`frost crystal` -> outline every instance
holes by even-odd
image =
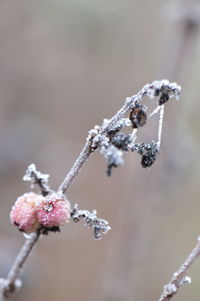
[[[174,295],[177,291],[177,288],[175,284],[169,284],[165,286],[164,287],[164,293],[168,296]]]
[[[91,213],[87,210],[78,210],[78,206],[76,203],[71,213],[71,216],[74,222],[78,222],[82,221],[85,226],[94,228],[93,229],[94,237],[94,239],[99,240],[101,239],[103,235],[107,234],[107,233],[111,228],[108,222],[108,221],[105,220],[97,217],[97,213],[94,209]]]
[[[118,148],[113,145],[111,145],[105,150],[104,155],[107,160],[107,175],[110,176],[112,171],[113,166],[114,167],[117,167],[123,164],[124,162],[123,156],[123,152],[117,149]]]
[[[190,284],[192,282],[191,277],[187,276],[185,276],[182,280],[181,285],[188,284]]]

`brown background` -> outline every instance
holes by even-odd
[[[5,276],[15,256],[24,240],[23,236],[9,222],[9,210],[17,197],[30,189],[29,185],[21,180],[28,164],[34,162],[40,170],[51,175],[50,184],[56,189],[76,158],[84,142],[88,130],[96,124],[101,124],[103,118],[112,116],[122,104],[125,97],[137,92],[144,84],[160,77],[160,69],[164,78],[167,74],[161,65],[173,65],[173,50],[168,57],[168,46],[174,33],[174,28],[167,20],[171,17],[162,11],[166,1],[116,0],[28,0],[1,0],[0,5],[0,199],[0,276]],[[94,241],[90,230],[80,225],[71,223],[63,227],[61,234],[53,234],[40,240],[34,253],[29,259],[22,276],[24,287],[13,300],[50,300],[124,301],[135,300],[141,301],[157,300],[163,286],[169,279],[192,248],[200,231],[199,172],[199,130],[200,124],[199,77],[200,67],[199,44],[197,43],[191,61],[184,66],[179,81],[183,87],[183,96],[181,102],[171,101],[166,108],[162,151],[155,165],[149,170],[141,169],[138,154],[127,154],[124,166],[114,170],[112,178],[107,178],[105,174],[106,163],[98,153],[92,156],[72,185],[68,196],[72,203],[76,202],[82,208],[91,210],[95,208],[100,216],[109,220],[112,226],[112,231],[100,241]],[[191,285],[184,287],[177,296],[175,300],[199,300],[200,288],[200,263],[196,262],[190,271],[193,280]],[[156,122],[143,130],[143,139],[148,142],[155,137]],[[177,46],[175,38],[172,48]]]

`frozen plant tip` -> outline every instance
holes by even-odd
[[[30,181],[31,183],[31,188],[34,188],[34,185],[37,184],[40,188],[43,195],[46,196],[49,192],[50,194],[50,189],[48,184],[49,176],[48,174],[44,174],[37,170],[35,164],[30,164],[27,169],[25,174],[23,178],[24,181]]]
[[[73,209],[71,213],[71,216],[74,222],[83,222],[84,225],[88,227],[92,227],[93,229],[94,238],[97,240],[101,239],[103,235],[107,234],[107,233],[111,228],[108,222],[108,221],[105,220],[97,217],[97,213],[95,210],[91,212],[90,212],[87,210],[79,210],[77,204],[75,204]]]

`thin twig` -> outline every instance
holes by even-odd
[[[49,176],[48,174],[44,174],[37,170],[35,164],[30,164],[27,169],[25,174],[23,178],[24,181],[30,181],[31,183],[31,187],[35,187],[34,186],[36,183],[40,188],[41,192],[43,196],[46,196],[52,192],[52,191],[49,186],[48,182],[49,178]]]
[[[178,271],[174,273],[174,274],[170,282],[166,285],[165,285],[159,301],[167,301],[171,299],[178,291],[179,288],[185,284],[190,283],[191,281],[190,277],[187,277],[186,275],[188,271],[188,270],[197,257],[200,255],[200,238],[198,238],[198,243],[180,267]]]
[[[158,133],[157,144],[159,151],[160,149],[161,142],[162,132],[163,123],[164,113],[164,105],[162,105],[160,111],[160,115],[159,122]]]
[[[81,168],[86,161],[87,159],[94,150],[95,149],[91,147],[92,145],[92,137],[91,139],[87,139],[86,143],[79,156],[72,167],[60,186],[58,191],[64,193],[62,194],[66,193],[69,187],[73,180],[79,172]],[[129,111],[136,101],[138,101],[146,94],[148,89],[150,85],[146,85],[139,93],[129,98],[127,98],[125,103],[122,107],[109,121],[106,125],[101,127],[99,131],[99,135],[101,135],[107,132],[114,125]]]
[[[8,298],[11,294],[15,292],[16,288],[16,281],[20,275],[21,272],[24,266],[25,262],[38,240],[40,236],[40,232],[38,230],[38,232],[30,234],[28,238],[26,240],[24,244],[18,254],[12,266],[11,267],[6,279],[3,279],[4,283],[2,283],[2,293],[1,295],[3,296],[1,301],[5,299],[3,298]]]
[[[93,150],[91,147],[91,145],[92,141],[88,139],[85,144],[79,156],[72,167],[69,172],[66,176],[59,188],[58,191],[64,193],[62,194],[66,193],[66,192],[70,185],[73,180],[79,172],[81,168],[86,161],[87,159],[93,151]]]

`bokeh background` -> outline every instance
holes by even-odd
[[[91,210],[95,208],[100,216],[110,221],[113,230],[100,241],[94,241],[90,230],[78,224],[71,223],[63,227],[60,234],[53,234],[40,240],[34,252],[28,260],[22,276],[24,288],[12,300],[48,300],[127,301],[136,300],[141,301],[158,300],[163,287],[195,244],[200,231],[200,207],[199,196],[200,188],[199,135],[200,121],[199,117],[200,103],[199,99],[200,49],[198,25],[176,21],[182,10],[164,0],[123,0],[39,0],[1,0],[0,7],[0,201],[0,274],[5,276],[24,240],[23,236],[9,222],[9,211],[17,197],[30,189],[28,184],[21,180],[29,163],[34,162],[40,170],[51,175],[50,184],[56,189],[76,158],[84,143],[87,132],[96,124],[101,124],[103,118],[110,118],[122,104],[125,97],[134,94],[146,83],[155,79],[168,78],[181,84],[183,92],[180,103],[173,100],[167,103],[161,154],[150,170],[142,169],[139,156],[135,153],[127,154],[124,166],[114,170],[111,179],[105,176],[106,162],[99,154],[93,155],[71,186],[68,198],[82,208]],[[197,261],[190,271],[192,283],[180,290],[175,300],[199,300],[200,290],[200,262]],[[157,122],[144,128],[142,139],[147,142],[155,139]],[[197,4],[199,1],[180,1],[181,5]]]

